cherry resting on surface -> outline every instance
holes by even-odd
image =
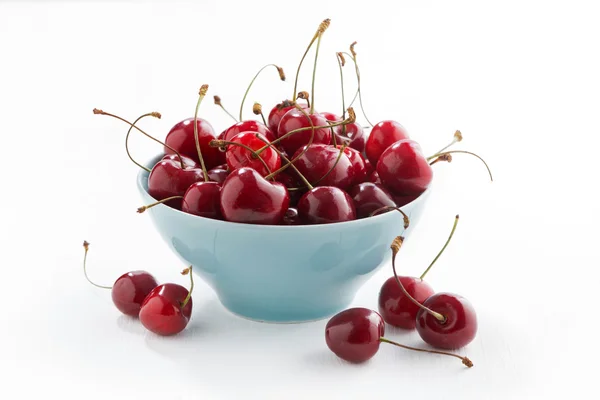
[[[87,274],[86,267],[87,255],[89,248],[89,243],[85,240],[83,244],[85,252],[83,264],[84,274],[87,280],[94,286],[105,289],[111,289],[111,298],[117,309],[124,314],[134,317],[138,317],[141,305],[146,297],[158,284],[155,278],[148,272],[139,270],[127,272],[119,277],[115,282],[112,287],[99,285],[91,281]]]
[[[151,291],[143,302],[139,315],[140,321],[145,328],[154,333],[165,336],[174,335],[184,330],[190,319],[193,305],[191,296],[194,285],[191,265],[180,273],[183,275],[189,275],[191,284],[189,292],[185,287],[172,283],[163,284],[158,286]]]

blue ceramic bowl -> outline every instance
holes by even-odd
[[[360,287],[381,267],[391,260],[390,244],[397,235],[404,235],[406,239],[418,221],[429,193],[430,189],[401,209],[410,217],[410,227],[404,232],[402,215],[395,210],[370,218],[341,223],[303,226],[269,226],[235,223],[205,218],[185,213],[161,204],[146,211],[150,216],[159,233],[170,248],[184,263],[193,265],[193,271],[214,289],[223,305],[234,314],[255,320],[273,322],[301,322],[326,318],[346,308],[353,300]],[[136,181],[145,205],[157,201],[148,194],[148,172],[141,170]],[[150,168],[162,157],[157,156],[146,165]]]

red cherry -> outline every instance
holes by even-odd
[[[119,311],[126,315],[134,317],[138,317],[141,306],[146,297],[158,284],[155,278],[148,272],[139,270],[126,273],[120,276],[114,283],[112,287],[99,285],[91,281],[87,275],[86,267],[87,255],[89,248],[89,243],[85,240],[83,244],[85,252],[83,264],[84,274],[87,280],[94,286],[105,289],[111,289],[111,297],[114,304]]]
[[[264,124],[254,120],[247,120],[236,123],[224,131],[220,139],[228,141],[231,141],[234,136],[241,133],[250,131],[259,133],[263,136],[270,142],[275,140],[275,136],[273,132],[268,128]]]
[[[278,129],[278,137],[281,138],[287,134],[298,129],[304,129],[306,130],[296,132],[280,140],[281,147],[289,154],[293,154],[298,149],[306,145],[310,142],[312,135],[312,144],[329,144],[331,141],[331,129],[327,127],[328,125],[324,117],[316,113],[306,115],[298,109],[292,109],[285,114],[281,119]],[[322,128],[311,129],[311,127],[320,127]]]
[[[273,134],[278,135],[278,130],[279,124],[283,116],[289,111],[295,108],[294,103],[288,100],[284,100],[284,101],[280,103],[273,107],[269,114],[268,119],[268,127]],[[306,105],[301,105],[301,108],[305,110],[309,110],[309,107]]]
[[[260,159],[252,153],[246,148],[256,151],[264,147],[268,141],[264,136],[257,132],[242,132],[231,139],[230,143],[227,147],[226,155],[226,159],[229,170],[232,171],[244,167],[249,167],[254,169],[263,176],[266,176],[272,172],[277,170],[281,165],[281,159],[278,153],[271,147],[266,147],[260,154]],[[242,147],[234,144],[240,144],[248,148]]]
[[[391,277],[382,285],[378,299],[378,306],[379,312],[387,324],[405,329],[415,329],[417,312],[421,309],[411,301],[404,293],[397,283],[395,277]],[[428,283],[418,278],[405,276],[400,276],[399,278],[406,291],[416,300],[421,304],[429,297],[434,294],[434,291]]]
[[[445,349],[457,349],[466,346],[473,340],[476,335],[478,327],[476,313],[470,302],[465,298],[455,294],[447,293],[437,293],[428,298],[422,305],[444,316],[446,321],[441,322],[425,310],[420,309],[416,317],[416,327],[419,334],[424,341],[434,347]]]
[[[290,207],[286,212],[283,218],[282,223],[284,225],[302,225],[302,222],[299,216],[297,209],[295,208]]]
[[[369,180],[374,171],[375,173],[375,169],[369,160],[363,156],[363,159],[365,164],[365,168],[367,175],[369,178]]]
[[[244,223],[265,224],[279,224],[288,208],[289,204],[289,195],[284,185],[278,182],[269,182],[255,170],[246,166],[232,171],[223,184],[221,191],[221,209],[223,217],[228,221]]]
[[[185,156],[181,156],[181,160],[183,160],[183,165],[184,163],[185,168],[200,168],[200,165],[194,160],[190,158]],[[162,160],[171,160],[180,163],[180,159],[178,155],[176,154],[167,154],[162,157]]]
[[[194,118],[188,118],[176,124],[166,136],[165,143],[181,154],[192,159],[197,162],[200,161],[198,155],[194,134]],[[212,126],[208,121],[197,117],[198,135],[202,155],[207,169],[210,169],[217,165],[224,163],[224,154],[217,148],[209,146],[209,141],[217,139]],[[173,151],[165,147],[165,154],[173,154]]]
[[[181,162],[174,160],[161,160],[151,170],[148,180],[148,193],[154,198],[160,201],[173,196],[183,196],[189,187],[194,183],[205,180],[202,170],[198,168],[181,168]],[[177,209],[181,209],[182,199],[173,199],[164,203],[169,206]]]
[[[433,171],[426,158],[422,153],[420,145],[414,140],[407,139],[396,142],[382,153],[377,164],[377,172],[384,186],[393,193],[397,195],[418,195],[424,192],[428,187],[431,182],[433,175]]]
[[[207,172],[210,181],[216,182],[220,184],[222,184],[229,174],[230,172],[227,165],[225,164],[226,165],[221,165],[216,167],[212,169]]]
[[[374,183],[380,185],[382,185],[382,183],[378,173],[376,172],[378,171],[373,171],[370,176],[369,178],[369,182]]]
[[[355,149],[349,147],[345,147],[344,152],[350,161],[352,165],[354,177],[353,182],[354,185],[367,181],[368,176],[367,173],[367,169],[365,164],[365,160],[360,152]],[[339,149],[343,146],[339,145],[336,147]]]
[[[219,183],[210,181],[206,182],[203,181],[194,183],[188,188],[183,197],[181,210],[187,213],[213,219],[222,219],[220,207],[220,193],[221,187]]]
[[[356,363],[364,362],[370,359],[378,352],[380,345],[380,338],[384,337],[385,329],[384,319],[376,312],[365,308],[350,308],[339,313],[331,318],[326,325],[325,334],[326,343],[330,350],[339,357],[349,362]]]
[[[353,200],[356,210],[357,218],[366,218],[371,216],[375,211],[384,207],[397,207],[391,195],[386,189],[376,184],[369,182],[365,182],[357,185],[352,188],[349,193],[350,196]]]
[[[150,331],[163,336],[173,335],[183,331],[187,325],[191,316],[192,306],[192,302],[191,298],[182,309],[181,304],[189,293],[187,289],[179,284],[167,283],[156,287],[146,298],[141,308],[139,315],[140,320],[144,327]]]
[[[281,183],[288,189],[296,189],[294,190],[288,190],[290,198],[290,207],[296,207],[300,198],[308,191],[308,189],[300,188],[304,186],[302,184],[293,173],[286,172],[292,169],[288,168],[287,170],[280,172],[275,176],[275,180]]]
[[[339,133],[336,139],[339,145],[344,139],[348,144],[349,147],[354,149],[361,153],[365,151],[366,143],[366,136],[362,127],[357,122],[353,122],[342,126],[338,126],[339,130],[338,131]]]
[[[348,221],[356,219],[356,211],[351,197],[345,192],[337,187],[327,186],[319,186],[310,190],[301,197],[298,204],[298,212],[302,220],[310,224],[324,224]]]
[[[292,158],[297,160],[293,163],[300,173],[312,184],[316,186],[334,186],[343,189],[348,188],[355,181],[355,172],[352,164],[346,152],[340,156],[340,150],[333,146],[322,144],[315,144],[308,146],[304,146],[298,149]]]
[[[388,120],[377,123],[373,128],[372,128],[367,141],[365,150],[366,154],[372,165],[376,165],[380,156],[386,149],[397,141],[410,138],[408,134],[403,126],[397,122]]]

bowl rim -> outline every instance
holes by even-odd
[[[401,216],[396,212],[388,212],[372,217],[334,223],[326,224],[296,225],[273,225],[242,223],[208,218],[184,212],[168,206],[164,204],[158,204],[152,208],[164,208],[184,218],[211,223],[225,227],[239,227],[273,231],[278,230],[295,231],[313,229],[333,228],[356,227],[370,225],[383,220],[392,216]],[[157,201],[154,197],[149,194],[144,185],[143,180],[149,177],[150,172],[140,169],[137,175],[136,183],[139,191],[152,200]],[[431,191],[432,185],[430,184],[427,189],[416,198],[410,202],[399,208],[403,211],[408,207],[414,203],[424,201]],[[142,164],[151,170],[165,154],[159,153]]]

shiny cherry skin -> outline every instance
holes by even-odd
[[[277,137],[278,134],[278,128],[282,117],[289,111],[297,107],[289,100],[285,100],[273,107],[269,114],[267,121],[268,127]],[[309,108],[305,103],[299,106],[305,110],[309,110]]]
[[[398,207],[402,207],[410,203],[416,199],[421,195],[419,194],[414,194],[410,195],[393,195],[392,194],[394,201]]]
[[[346,155],[350,161],[352,165],[354,178],[352,184],[355,185],[367,181],[368,177],[365,162],[365,160],[362,155],[358,150],[348,147],[344,149],[345,156]],[[339,145],[336,147],[339,149],[343,146]]]
[[[260,133],[263,136],[270,142],[275,140],[275,136],[273,132],[268,128],[264,124],[254,120],[246,120],[237,123],[226,129],[223,133],[222,139],[227,141],[231,141],[233,137],[243,132],[248,132],[248,131]]]
[[[260,157],[265,163],[268,168],[246,148],[232,144],[227,146],[226,157],[228,168],[231,171],[244,167],[249,167],[254,169],[263,176],[266,176],[272,172],[277,170],[281,165],[281,159],[278,153],[273,148],[268,147],[260,153]],[[268,141],[264,136],[257,132],[242,132],[231,138],[231,143],[239,143],[255,151],[263,148]]]
[[[369,309],[356,307],[348,309],[341,312],[332,317],[327,323],[325,331],[325,337],[328,348],[340,358],[352,363],[361,363],[370,359],[378,352],[380,345],[380,338],[384,337],[385,329],[385,324],[383,318],[375,311]]]
[[[190,158],[185,156],[180,156],[183,161],[185,167],[188,168],[200,168],[200,165],[194,160]],[[173,160],[177,162],[181,161],[180,160],[179,156],[176,154],[167,154],[161,159],[164,160]]]
[[[354,167],[346,152],[340,156],[340,149],[330,145],[320,144],[311,144],[313,145],[300,147],[293,156],[293,159],[297,159],[294,164],[300,173],[312,184],[316,186],[334,186],[344,190],[353,184],[355,180],[355,174]],[[339,156],[339,161],[336,162]]]
[[[221,165],[211,169],[207,171],[208,176],[211,182],[212,181],[221,184],[223,183],[229,174],[228,166],[225,164],[226,165]]]
[[[189,187],[194,183],[205,180],[201,169],[192,167],[182,169],[178,158],[175,160],[169,159],[158,162],[152,169],[149,175],[148,182],[148,193],[157,200],[161,200],[173,196],[183,196]],[[181,209],[182,199],[174,199],[164,203],[169,206],[177,209]]]
[[[298,212],[301,219],[308,224],[324,224],[350,221],[356,219],[356,212],[352,198],[345,192],[337,187],[327,186],[318,186],[304,194],[299,201],[298,206]]]
[[[373,172],[375,172],[375,168],[374,167],[368,159],[363,157],[365,165],[365,169],[367,174],[367,177],[370,177]]]
[[[296,208],[290,207],[286,212],[284,216],[282,221],[282,225],[302,225],[302,222],[299,216],[298,212]]]
[[[372,165],[377,165],[380,156],[386,149],[399,140],[409,139],[409,135],[403,126],[395,121],[387,120],[378,123],[372,128],[366,143],[365,152]]]
[[[300,198],[308,191],[308,188],[305,188],[305,184],[298,179],[297,176],[292,170],[292,168],[287,169],[274,176],[276,181],[281,183],[288,189],[295,189],[293,190],[288,190],[290,200],[289,207],[296,207]]]
[[[297,109],[292,109],[285,114],[281,119],[278,129],[278,137],[280,138],[286,134],[297,129],[304,128],[308,128],[320,126],[328,126],[326,119],[317,113],[306,115]],[[308,144],[312,135],[312,144],[330,144],[332,135],[329,127],[314,129],[314,137],[313,134],[313,129],[308,129],[294,133],[280,142],[280,146],[289,154],[293,154],[298,149]]]
[[[194,134],[194,118],[188,118],[174,125],[167,135],[165,141],[166,144],[173,148],[182,155],[190,158],[199,163],[199,159]],[[217,148],[209,146],[209,141],[217,139],[212,125],[207,121],[198,117],[197,121],[199,142],[206,168],[210,169],[217,165],[224,163],[224,154]],[[173,154],[171,150],[165,147],[165,154]]]
[[[427,343],[436,348],[452,350],[466,346],[475,338],[478,327],[476,313],[470,302],[465,297],[450,293],[438,293],[431,296],[424,301],[423,305],[441,314],[447,319],[443,324],[430,314],[422,309],[419,310],[416,317],[416,329],[423,340]]]
[[[420,145],[414,140],[407,139],[396,142],[382,153],[376,168],[382,183],[389,191],[396,195],[419,195],[425,191],[431,183],[433,175],[433,171],[426,158],[422,153]]]
[[[138,317],[141,306],[147,296],[158,284],[155,278],[149,273],[145,271],[138,270],[126,273],[118,278],[113,285],[111,292],[112,300],[118,310],[124,314],[134,317]]]
[[[370,176],[369,178],[369,182],[376,183],[374,184],[382,185],[382,183],[378,173],[376,172],[378,171],[373,171]]]
[[[255,170],[246,166],[232,171],[223,184],[221,191],[221,211],[225,220],[233,222],[256,224],[276,225],[281,222],[289,206],[289,194],[284,185],[278,182],[268,181]]]
[[[181,306],[188,294],[188,290],[179,284],[167,283],[156,287],[150,292],[142,304],[139,316],[140,321],[146,329],[159,335],[167,336],[176,334],[184,330],[188,323],[192,312],[192,297],[183,308]]]
[[[417,313],[421,308],[414,304],[404,293],[396,281],[395,277],[390,277],[381,287],[378,298],[378,310],[386,323],[393,326],[409,330],[415,329]],[[406,290],[415,300],[422,304],[428,298],[434,294],[435,292],[427,282],[418,278],[405,276],[398,276],[399,279]]]
[[[362,126],[356,122],[347,124],[340,126],[338,137],[338,145],[340,142],[340,140],[344,140],[349,141],[348,146],[356,150],[361,153],[365,151],[366,145],[366,135]]]
[[[219,183],[210,181],[208,182],[202,181],[192,184],[186,191],[183,198],[181,211],[191,214],[213,219],[222,219],[220,207],[220,196],[221,186]]]
[[[383,207],[396,207],[396,205],[392,198],[392,196],[386,189],[379,185],[369,182],[363,182],[353,187],[348,193],[353,200],[356,211],[357,219],[370,217],[373,212]],[[384,209],[377,214],[382,214],[386,212]]]

